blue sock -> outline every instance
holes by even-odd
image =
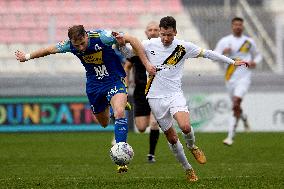
[[[114,127],[115,137],[116,143],[121,142],[126,142],[127,140],[128,127],[127,122],[127,118],[118,118],[120,119],[115,119],[115,129]]]

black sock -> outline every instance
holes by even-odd
[[[158,140],[160,132],[159,130],[150,130],[150,137],[149,135],[150,141],[150,145],[149,154],[155,155],[153,154],[155,154],[155,150]]]

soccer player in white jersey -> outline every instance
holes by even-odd
[[[225,76],[226,87],[232,101],[232,106],[233,114],[230,120],[228,134],[227,138],[223,140],[223,143],[229,146],[233,144],[233,140],[239,120],[242,119],[246,131],[249,131],[249,125],[247,120],[247,116],[243,112],[241,106],[241,102],[248,90],[251,82],[251,72],[250,68],[255,68],[258,63],[263,59],[257,48],[253,39],[243,34],[244,27],[243,25],[244,21],[241,17],[236,17],[232,19],[232,34],[231,34],[220,39],[216,46],[215,51],[219,53],[223,54],[233,59],[240,59],[248,62],[249,66],[249,68],[243,67],[245,66],[236,67],[227,64]]]
[[[174,38],[177,34],[176,25],[176,21],[172,16],[168,16],[161,19],[159,24],[160,30],[160,37],[142,41],[146,54],[151,64],[153,64],[157,69],[157,73],[150,76],[146,88],[147,98],[152,111],[162,130],[166,136],[170,149],[184,169],[186,173],[186,179],[191,182],[196,182],[198,178],[186,157],[183,147],[173,126],[174,119],[176,120],[184,138],[186,143],[186,146],[191,152],[197,161],[201,164],[206,163],[206,158],[202,150],[195,145],[195,138],[193,129],[190,124],[189,117],[189,112],[183,92],[181,88],[181,81],[185,59],[190,58],[205,57],[217,61],[235,65],[244,65],[247,63],[243,61],[235,61],[222,55],[209,50],[202,49],[194,44],[180,40]],[[127,55],[131,55],[130,49],[120,49]]]

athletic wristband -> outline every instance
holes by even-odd
[[[29,54],[25,54],[25,58],[26,60],[30,60],[31,59],[31,55]]]

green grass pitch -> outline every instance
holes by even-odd
[[[234,145],[231,147],[223,146],[222,139],[227,135],[224,133],[196,133],[197,144],[203,149],[207,157],[208,162],[204,165],[199,165],[193,158],[190,152],[186,149],[186,155],[193,166],[200,180],[196,183],[187,183],[185,179],[185,175],[183,170],[169,150],[164,136],[162,133],[158,144],[156,154],[157,163],[151,164],[146,163],[146,155],[148,152],[148,134],[141,134],[129,133],[129,137],[128,141],[134,149],[135,155],[133,160],[129,166],[129,173],[121,174],[116,173],[116,166],[110,161],[109,154],[110,144],[112,137],[112,133],[87,133],[34,133],[0,134],[0,188],[96,188],[107,188],[111,189],[124,188],[131,189],[138,188],[149,189],[153,188],[170,189],[175,188],[179,189],[186,188],[270,188],[284,188],[284,133],[241,133],[237,135]]]

